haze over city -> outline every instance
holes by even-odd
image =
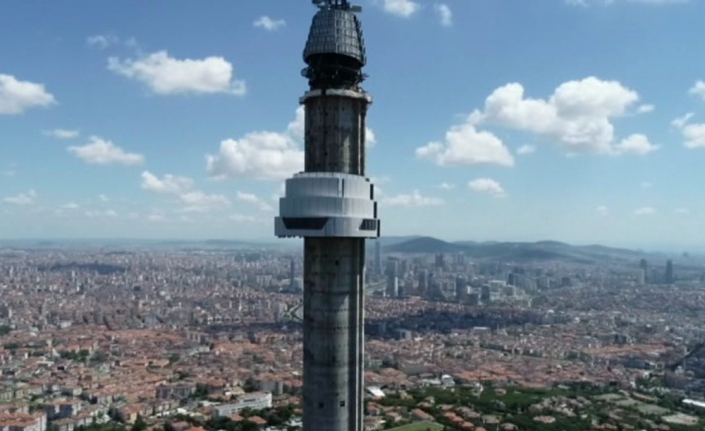
[[[428,235],[450,240],[534,241],[543,239],[649,248],[695,248],[704,241],[701,158],[705,140],[705,63],[689,48],[699,36],[705,4],[693,1],[479,1],[414,2],[409,0],[361,1],[365,11],[365,33],[379,41],[368,48],[370,78],[363,86],[376,98],[368,118],[368,172],[378,187],[384,235]],[[297,2],[267,1],[236,3],[216,0],[198,8],[183,0],[165,3],[19,2],[3,4],[0,19],[0,236],[8,238],[89,238],[272,239],[272,221],[285,178],[302,169],[303,112],[296,102],[302,94],[301,51],[311,13]]]

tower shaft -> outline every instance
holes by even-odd
[[[305,431],[363,431],[364,368],[364,294],[365,238],[304,238],[304,414],[303,427]],[[303,99],[306,109],[305,134],[305,172],[330,172],[365,176],[365,122],[369,99],[364,93],[348,90],[328,91],[312,90]]]
[[[304,407],[303,430],[308,431],[361,431],[363,417],[364,365],[364,282],[365,240],[357,238],[305,238],[304,243],[304,281],[304,382],[303,391]]]

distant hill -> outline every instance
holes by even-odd
[[[443,253],[460,252],[464,250],[464,246],[451,243],[430,237],[419,237],[415,238],[382,247],[388,252],[405,253]]]
[[[420,254],[439,253],[462,253],[471,258],[520,262],[562,260],[578,263],[592,263],[619,260],[633,260],[647,255],[646,253],[630,250],[597,245],[581,246],[576,246],[556,241],[520,242],[478,242],[470,241],[448,242],[430,237],[420,237],[382,247],[388,253]]]

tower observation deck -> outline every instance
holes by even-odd
[[[366,77],[362,72],[366,59],[363,32],[357,15],[362,9],[350,5],[347,0],[313,0],[318,10],[313,18],[303,56],[307,66],[301,73],[309,82],[309,89],[299,101],[305,106],[305,170],[286,181],[285,196],[279,200],[279,215],[275,220],[275,234],[279,237],[304,237],[304,385],[303,392],[304,412],[303,431],[363,431],[364,355],[364,296],[365,238],[378,238],[380,230],[373,185],[365,175],[365,145],[366,113],[373,99],[359,87]]]

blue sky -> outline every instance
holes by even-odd
[[[365,88],[376,100],[369,112],[368,173],[379,186],[384,235],[423,234],[451,240],[554,240],[647,247],[661,245],[692,247],[705,242],[705,169],[705,58],[694,49],[702,34],[703,2],[656,0],[492,0],[466,1],[360,0],[369,60]],[[314,9],[308,0],[103,2],[27,0],[0,4],[0,238],[270,238],[282,180],[301,167],[301,116],[297,101],[307,88],[301,55]]]

